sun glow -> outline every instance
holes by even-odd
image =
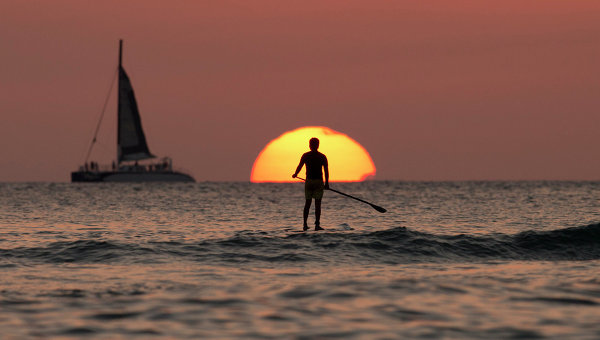
[[[321,142],[318,150],[327,156],[329,165],[330,181],[335,182],[353,182],[362,181],[375,175],[376,171],[375,166],[368,152],[357,142],[345,134],[335,131],[326,127],[317,126],[315,127],[302,127],[285,133],[268,143],[255,160],[251,174],[250,182],[297,182],[291,176],[299,162],[301,155],[309,150],[309,139],[316,136]],[[298,176],[304,177],[305,167]]]

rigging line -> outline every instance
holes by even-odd
[[[94,135],[87,152],[85,159],[85,163],[87,163],[91,153],[93,147],[96,142],[98,132],[105,113],[106,109],[107,106],[112,93],[112,89],[114,86],[115,81],[117,77],[119,70],[117,69],[111,83],[106,100],[105,100],[103,108],[101,113],[100,118],[97,124]]]

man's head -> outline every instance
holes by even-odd
[[[311,138],[309,142],[309,146],[311,151],[316,151],[318,149],[319,145],[319,139],[317,138]]]

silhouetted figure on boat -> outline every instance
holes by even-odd
[[[321,204],[324,189],[329,189],[329,174],[327,157],[323,154],[317,151],[319,146],[319,140],[316,138],[311,138],[309,142],[310,151],[303,154],[292,178],[296,178],[303,166],[306,165],[305,196],[306,200],[303,215],[304,222],[303,229],[304,231],[308,230],[307,221],[313,197],[315,202],[315,230],[324,230],[320,226]],[[323,170],[325,175],[325,182],[323,182]]]

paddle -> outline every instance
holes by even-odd
[[[361,199],[345,193],[339,191],[334,189],[328,188],[328,190],[335,192],[342,195],[359,201],[365,203],[369,205],[376,210],[381,213],[385,213],[387,210],[384,208],[371,203]],[[305,179],[300,177],[295,177],[301,180],[305,181]]]

